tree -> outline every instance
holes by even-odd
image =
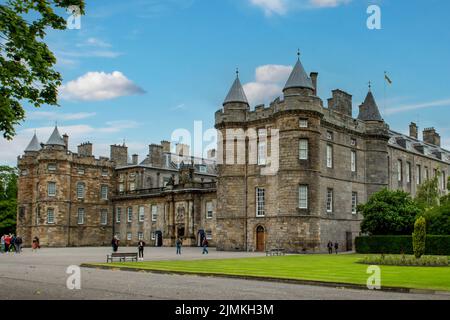
[[[14,232],[16,224],[17,200],[17,169],[12,167],[4,166],[0,166],[0,234],[9,233]]]
[[[414,254],[417,259],[418,259],[425,253],[426,237],[426,221],[424,217],[419,217],[416,221],[414,225],[414,231],[412,235],[413,247]]]
[[[450,235],[450,196],[446,196],[441,198],[441,204],[426,211],[423,215],[427,222],[427,233],[433,235]]]
[[[425,210],[439,205],[439,196],[440,198],[439,189],[439,175],[437,175],[432,179],[430,179],[421,184],[418,189],[415,199],[418,206],[423,210]]]
[[[48,28],[63,30],[67,27],[64,17],[58,15],[55,11],[74,5],[80,7],[80,14],[84,14],[84,0],[7,0],[5,4],[0,4],[0,131],[6,139],[12,139],[15,133],[14,125],[19,124],[25,117],[25,112],[21,103],[27,102],[35,107],[39,107],[44,104],[57,105],[57,98],[58,88],[62,82],[61,74],[54,70],[56,59],[54,55],[43,41]]]
[[[412,233],[415,220],[417,215],[421,213],[420,209],[408,193],[399,190],[393,191],[387,189],[384,189],[372,195],[367,203],[358,206],[358,211],[364,216],[361,226],[362,232],[374,235],[409,235]]]

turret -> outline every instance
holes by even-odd
[[[26,155],[27,154],[34,153],[34,152],[38,152],[42,149],[35,132],[32,139],[24,151]]]
[[[59,149],[61,147],[65,149],[66,147],[66,143],[64,139],[60,134],[56,125],[50,137],[46,143],[45,145],[46,147],[57,148]]]
[[[312,79],[308,76],[300,60],[300,52],[298,52],[298,59],[289,77],[283,90],[285,97],[299,95],[305,96],[312,95],[316,95],[317,78],[317,74],[315,73],[312,74],[315,84],[314,84]]]

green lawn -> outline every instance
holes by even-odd
[[[95,264],[99,266],[121,267],[160,271],[174,271],[197,274],[232,275],[266,277],[285,279],[323,281],[365,285],[369,276],[366,272],[368,265],[356,263],[363,255],[351,254],[353,255],[290,255],[286,256],[253,258],[212,260],[176,261],[133,262],[102,264]],[[381,266],[381,286],[439,290],[450,291],[450,267],[411,267]]]

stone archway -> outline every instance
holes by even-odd
[[[265,242],[266,234],[265,229],[263,226],[259,225],[256,229],[256,251],[260,252],[264,252],[265,250]]]

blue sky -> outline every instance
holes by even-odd
[[[296,58],[297,47],[301,49],[301,60],[307,72],[319,71],[319,96],[326,102],[333,89],[339,88],[353,94],[354,116],[367,91],[367,82],[372,81],[372,89],[385,119],[392,129],[406,133],[410,121],[417,121],[421,129],[434,126],[441,133],[445,147],[450,148],[450,24],[447,16],[450,9],[449,1],[286,0],[94,0],[87,0],[86,16],[81,17],[81,30],[49,31],[47,42],[58,58],[57,69],[62,73],[64,80],[59,107],[27,108],[28,119],[16,128],[18,136],[11,143],[0,139],[0,163],[14,164],[36,129],[40,140],[46,141],[55,122],[70,135],[71,149],[75,150],[78,142],[93,141],[95,154],[108,156],[109,145],[126,140],[130,153],[137,153],[142,157],[148,153],[148,144],[170,138],[173,131],[181,127],[193,131],[194,121],[203,121],[203,129],[213,128],[214,112],[219,109],[235,77],[235,68],[239,67],[241,80],[252,105],[270,101],[280,95],[283,85]],[[372,4],[380,5],[382,30],[369,30],[366,25],[367,7]],[[393,84],[387,88],[384,100],[384,71],[388,72]]]

